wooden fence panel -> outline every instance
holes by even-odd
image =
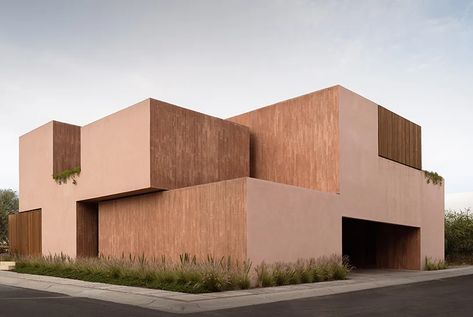
[[[379,156],[386,158],[417,169],[422,169],[421,154],[421,127],[414,123],[380,106],[378,108],[378,152]]]
[[[8,223],[10,247],[11,252],[22,255],[40,255],[42,250],[41,235],[41,208],[36,210],[28,211],[9,215],[8,219]]]

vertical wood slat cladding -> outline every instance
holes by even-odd
[[[151,183],[152,187],[163,189],[172,189],[236,178],[249,176],[249,146],[250,140],[248,128],[237,124],[155,100],[151,100],[150,110],[151,124]]]
[[[334,87],[285,101],[228,119],[229,120],[249,127],[251,136],[251,160],[250,173],[251,177],[328,192],[340,192],[339,172],[339,87]]]
[[[42,239],[41,226],[41,209],[29,211],[9,215],[8,218],[9,224],[8,224],[10,247],[12,253],[23,255],[40,255],[42,250],[41,243]]]
[[[421,146],[421,127],[384,108],[385,107],[378,106],[378,152],[380,156],[397,162],[417,169],[422,169]]]
[[[382,268],[417,270],[421,269],[420,256],[420,229],[412,227],[388,224],[380,224],[377,228],[377,236],[380,237],[376,239],[377,259],[377,267]]]
[[[94,257],[98,255],[98,203],[91,203],[77,202],[76,217],[76,231],[77,239],[76,237],[77,257]]]
[[[217,257],[230,256],[234,259],[246,260],[246,178],[208,184],[108,201],[99,203],[99,253],[107,256],[118,257],[132,255],[139,256],[143,254],[148,258],[155,258],[160,259],[163,255],[169,260],[177,261],[180,254],[187,253],[195,255],[199,258],[204,258],[210,255]]]
[[[81,132],[81,128],[82,127],[55,121],[53,123],[53,174],[55,175],[64,171],[65,170],[80,167]]]

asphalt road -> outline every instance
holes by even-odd
[[[473,316],[473,276],[454,278],[414,284],[390,287],[330,296],[304,299],[203,313],[184,315],[189,316],[323,316],[446,316]],[[0,316],[16,317],[47,316],[85,316],[89,317],[102,316],[183,316],[112,303],[83,298],[71,297],[52,293],[23,289],[0,285]]]

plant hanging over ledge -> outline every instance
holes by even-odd
[[[424,171],[424,174],[427,181],[427,185],[431,183],[435,185],[442,185],[444,180],[443,177],[438,174],[439,173],[428,171]]]
[[[76,186],[77,182],[75,177],[79,175],[80,175],[81,169],[80,167],[76,167],[74,168],[65,170],[58,174],[52,176],[56,183],[61,184],[65,184],[70,179],[72,179],[72,183]]]

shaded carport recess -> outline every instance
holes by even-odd
[[[348,256],[351,265],[360,269],[371,269],[375,268],[388,269],[402,269],[417,270],[421,269],[420,256],[420,228],[414,227],[359,219],[344,217],[342,219],[342,251],[344,256]]]

